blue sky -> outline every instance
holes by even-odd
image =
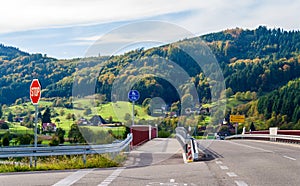
[[[211,32],[215,32],[230,28],[239,27],[253,29],[260,25],[265,25],[270,28],[282,28],[288,30],[299,30],[300,16],[300,1],[296,0],[209,0],[163,0],[96,0],[7,0],[1,3],[0,10],[1,14],[0,25],[0,43],[10,46],[14,46],[31,53],[39,53],[58,58],[66,58],[83,57],[90,46],[103,35],[111,31],[127,24],[149,20],[162,21],[177,25],[187,30],[196,35],[200,35]],[[139,32],[143,33],[145,28],[139,28]]]

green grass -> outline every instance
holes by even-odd
[[[104,131],[109,132],[107,131],[112,130],[113,134],[117,136],[119,135],[123,135],[123,134],[125,131],[125,127],[106,127],[90,126],[86,126],[86,128],[88,128],[92,130],[92,131],[98,133],[96,132]]]
[[[74,101],[74,109],[70,109],[62,107],[52,107],[52,101],[43,100],[39,102],[39,110],[43,114],[44,107],[51,107],[53,110],[51,114],[53,115],[57,112],[57,116],[51,118],[52,122],[56,123],[57,127],[60,127],[66,131],[65,137],[67,138],[70,127],[75,123],[77,123],[78,119],[81,117],[88,119],[95,115],[100,115],[107,121],[111,116],[114,122],[125,122],[125,113],[132,114],[132,104],[129,102],[125,102],[107,103],[97,107],[93,105],[92,101],[94,101],[93,99],[89,99],[83,98]],[[17,115],[23,117],[30,113],[33,118],[35,109],[31,102],[28,102],[17,105],[10,106],[3,110],[4,114],[3,113],[4,117],[7,117],[9,112],[12,112],[15,116]],[[34,134],[33,129],[21,126],[19,122],[9,122],[10,132],[13,134]],[[112,130],[115,135],[119,136],[123,134],[125,130],[124,127],[114,127],[110,128],[96,127],[91,126],[90,128],[94,131],[107,130],[105,131]],[[150,120],[155,118],[148,115],[141,106],[135,104],[135,110],[137,110],[138,114],[136,117],[136,121],[141,119]],[[66,119],[68,114],[74,114],[77,120],[73,121],[72,119]],[[92,114],[84,115],[84,110],[91,107]],[[49,144],[44,139],[43,144]],[[0,131],[0,134],[7,132],[5,131]],[[65,114],[60,115],[62,110]],[[39,121],[38,126],[42,125]],[[59,118],[59,122],[55,121]]]
[[[86,160],[86,165],[82,160],[82,156],[78,155],[68,156],[56,156],[43,158],[39,158],[37,162],[37,167],[30,167],[28,158],[23,158],[20,163],[15,165],[11,164],[1,164],[0,167],[0,171],[1,173],[6,172],[15,172],[34,171],[57,170],[75,169],[92,168],[103,168],[120,166],[125,160],[127,156],[120,154],[118,155],[113,158],[106,154],[107,155],[87,155]]]
[[[247,103],[248,102],[238,100],[232,97],[231,96],[228,100],[227,98],[227,105],[226,103],[227,108],[234,108],[240,105]]]
[[[125,120],[125,114],[128,113],[131,115],[132,113],[132,104],[128,102],[123,102],[119,101],[121,102],[112,103],[112,102],[105,104],[104,104],[100,107],[93,107],[92,110],[92,114],[88,116],[91,116],[97,114],[102,116],[103,118],[107,119],[111,116],[113,119],[113,121],[124,122]],[[138,114],[136,118],[139,119],[143,119],[141,118],[148,119],[152,119],[154,118],[148,115],[147,114],[141,106],[137,105],[135,105],[135,110],[137,110]],[[79,100],[80,104],[83,105],[87,106],[88,102],[87,100]],[[83,115],[83,111],[80,112],[82,112],[81,114]]]

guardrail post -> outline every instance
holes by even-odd
[[[34,166],[32,165],[33,159],[31,155],[30,160],[30,167]]]
[[[83,154],[83,163],[85,167],[86,165],[86,154]]]

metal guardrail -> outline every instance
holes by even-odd
[[[188,140],[187,133],[187,132],[185,128],[183,127],[178,127],[175,129],[176,133],[176,138],[183,148],[187,143],[187,138]]]
[[[108,153],[119,152],[126,148],[130,145],[130,143],[132,140],[132,134],[128,134],[127,138],[121,142],[117,143],[100,145],[91,145],[71,146],[67,146],[45,147],[6,147],[0,148],[0,158],[4,158],[25,157],[34,157],[49,156],[70,155],[76,155],[97,154],[101,154]]]
[[[187,131],[184,127],[178,127],[175,129],[176,133],[176,138],[179,143],[180,143],[186,155],[187,152],[188,154],[188,145],[190,148],[192,153],[192,157],[193,161],[196,160],[198,160],[199,155],[199,151],[202,152],[203,152],[200,148],[199,150],[198,144],[195,139],[190,136]],[[186,159],[185,157],[184,159]]]
[[[243,134],[238,135],[228,136],[224,139],[226,140],[235,139],[268,139],[272,141],[279,141],[277,140],[284,141],[299,141],[300,143],[300,136],[292,135],[279,135],[261,134]]]

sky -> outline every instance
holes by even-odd
[[[267,26],[269,28],[282,28],[286,30],[299,30],[300,20],[300,0],[185,0],[74,0],[2,0],[0,8],[1,15],[0,22],[0,43],[9,46],[13,46],[30,53],[41,53],[53,57],[61,59],[66,59],[80,57],[84,57],[90,46],[106,34],[125,25],[147,21],[159,21],[176,25],[183,28],[196,35],[202,35],[207,33],[216,32],[231,28],[237,28],[254,29],[261,25]],[[148,27],[140,27],[136,29],[140,33],[147,32]],[[120,36],[119,40],[125,39]]]

